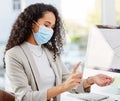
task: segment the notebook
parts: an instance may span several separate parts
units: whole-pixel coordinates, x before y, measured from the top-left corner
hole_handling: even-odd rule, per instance
[[[80,99],[86,101],[102,101],[109,98],[109,96],[99,94],[91,93],[82,93],[78,94],[71,94],[69,95]]]

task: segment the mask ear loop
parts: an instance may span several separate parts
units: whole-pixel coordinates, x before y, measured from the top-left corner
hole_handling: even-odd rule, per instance
[[[34,23],[39,27],[40,27],[38,23],[37,22],[33,20],[33,24]],[[35,34],[35,33],[32,28],[32,33]]]
[[[40,26],[37,22],[33,20],[34,24],[35,23],[39,28]]]
[[[40,26],[37,22],[33,20],[34,24],[35,23],[39,28]],[[43,26],[45,25],[40,25]]]
[[[32,30],[33,36],[35,34],[33,30],[32,28]]]
[[[33,29],[32,30],[33,37],[35,34],[35,33]],[[37,24],[36,21],[33,20],[33,23],[36,24]],[[42,57],[43,52],[43,50],[41,55]],[[35,40],[35,37],[34,38]]]
[[[32,30],[33,36],[35,34],[33,30],[33,27]],[[33,23],[36,24],[36,23],[33,19]]]

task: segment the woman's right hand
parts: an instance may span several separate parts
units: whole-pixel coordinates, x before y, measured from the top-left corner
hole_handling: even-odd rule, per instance
[[[73,69],[71,74],[65,82],[58,85],[47,90],[47,100],[49,100],[54,97],[66,91],[68,91],[80,85],[80,84],[82,80],[82,73],[78,73],[76,72],[80,64],[79,62]]]
[[[62,88],[66,91],[70,90],[80,85],[80,84],[82,80],[82,73],[78,73],[76,72],[80,64],[80,61],[73,69],[71,74],[67,80],[63,83],[64,87],[63,85],[64,88]]]

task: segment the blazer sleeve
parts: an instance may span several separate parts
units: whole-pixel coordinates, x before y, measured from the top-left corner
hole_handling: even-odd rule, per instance
[[[60,58],[59,56],[60,64],[61,62],[62,74],[62,82],[65,82],[69,76],[70,74],[69,70],[68,70]],[[75,89],[70,90],[71,93],[81,93],[90,92],[90,87],[84,89],[83,87],[84,79],[83,79],[80,85]]]
[[[38,90],[34,91],[32,90],[30,85],[29,84],[28,79],[25,72],[24,67],[20,58],[21,57],[17,55],[13,52],[6,52],[5,58],[6,68],[6,73],[10,81],[12,88],[12,89],[16,96],[16,101],[47,101],[47,89],[42,91],[36,91]],[[21,54],[19,53],[17,52],[17,54]]]

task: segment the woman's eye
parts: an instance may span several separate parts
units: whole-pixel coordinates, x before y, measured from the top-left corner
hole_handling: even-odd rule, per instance
[[[46,25],[44,26],[48,27],[50,26]]]

